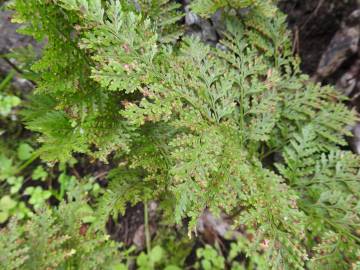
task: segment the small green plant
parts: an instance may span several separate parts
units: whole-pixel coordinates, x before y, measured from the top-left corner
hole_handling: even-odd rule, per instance
[[[51,195],[59,201],[63,200],[67,191],[75,188],[76,178],[67,174],[67,170],[69,166],[62,164],[59,165],[59,170],[58,174],[51,174],[45,169],[43,165],[31,166],[34,165],[37,156],[33,148],[28,144],[23,142],[19,144],[16,151],[12,151],[17,154],[10,159],[6,153],[5,148],[3,148],[3,153],[0,154],[0,182],[2,186],[2,191],[3,197],[0,196],[0,223],[4,223],[10,216],[15,216],[19,219],[25,218],[32,215],[31,209],[36,209],[44,207]],[[99,188],[98,184],[89,178],[87,185],[89,191],[95,193]],[[32,184],[23,189],[26,182]],[[21,171],[28,169],[26,173]],[[58,186],[53,184],[58,182]],[[34,167],[29,170],[29,167]],[[23,177],[26,176],[26,181]]]
[[[8,86],[12,79],[14,75],[14,72],[10,72],[0,83],[0,117],[7,117],[11,112],[13,108],[21,104],[21,99],[15,95],[7,94],[4,91]]]
[[[157,263],[161,262],[162,259],[164,255],[164,253],[163,249],[159,246],[156,246],[147,253],[141,253],[137,258],[137,264],[140,270],[154,270]]]
[[[20,104],[20,100],[18,97],[14,96],[5,96],[1,95],[0,98],[0,106],[1,110],[0,113],[2,116],[6,116],[10,114],[12,108],[17,106]]]
[[[197,269],[212,270],[210,269],[217,270],[225,269],[225,260],[223,256],[219,255],[217,251],[213,248],[212,247],[207,245],[205,248],[201,248],[197,250],[197,256],[200,260],[200,262],[198,266],[197,265]]]
[[[0,267],[5,270],[16,269],[87,269],[110,269],[112,270],[121,269],[121,260],[126,260],[127,258],[121,257],[118,253],[119,244],[111,241],[106,235],[88,230],[89,223],[88,222],[93,214],[93,210],[87,203],[85,197],[79,197],[81,187],[77,187],[69,195],[69,203],[63,202],[55,209],[43,208],[37,210],[36,215],[33,216],[23,224],[16,220],[11,220],[7,227],[0,230],[0,247],[2,251],[0,255]]]
[[[103,195],[97,198],[98,206],[91,224],[92,230],[102,231],[109,217],[124,213],[127,205],[155,200],[160,202],[162,212],[169,226],[186,224],[190,236],[196,229],[197,220],[206,208],[217,215],[223,212],[233,217],[235,228],[240,227],[251,232],[250,240],[232,247],[248,256],[252,269],[347,269],[358,261],[360,217],[358,198],[360,189],[360,158],[345,150],[348,127],[358,120],[358,116],[341,103],[345,98],[331,87],[314,84],[300,72],[298,60],[292,54],[284,17],[271,0],[193,1],[190,7],[205,18],[221,8],[225,29],[218,47],[212,47],[195,38],[184,36],[179,23],[182,16],[178,5],[171,1],[31,0],[13,0],[12,7],[17,11],[14,21],[26,24],[21,32],[40,40],[47,39],[42,58],[31,67],[38,74],[36,90],[22,113],[27,128],[38,134],[41,147],[32,154],[49,163],[73,163],[79,155],[110,163],[114,168],[107,174],[109,183]],[[216,251],[209,247],[198,250],[199,266],[205,269],[221,269],[233,264],[241,270],[241,262],[232,262],[236,257],[234,252],[229,258],[215,255]],[[162,266],[162,248],[154,247],[136,259],[139,269],[155,269]],[[34,187],[28,192],[34,199],[34,204],[44,200],[49,194]],[[74,255],[71,248],[63,251],[58,262],[48,264],[53,268]],[[77,259],[90,253],[82,247],[74,254]],[[59,245],[67,243],[67,236],[60,235]],[[40,257],[37,267],[48,263]],[[27,149],[21,149],[22,156],[27,156]],[[237,9],[247,9],[237,16]],[[25,248],[14,249],[21,253]],[[42,180],[41,173],[35,176]]]

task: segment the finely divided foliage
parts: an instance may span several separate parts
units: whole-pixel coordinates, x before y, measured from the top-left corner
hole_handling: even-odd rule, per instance
[[[347,127],[356,121],[356,115],[339,102],[344,99],[333,88],[316,85],[300,72],[297,59],[292,56],[284,17],[270,0],[234,0],[228,1],[196,0],[191,5],[194,11],[205,17],[221,8],[225,27],[219,48],[211,47],[194,38],[184,36],[179,21],[182,17],[179,6],[171,1],[67,0],[14,0],[13,5],[17,12],[15,21],[28,25],[22,32],[47,41],[41,60],[32,68],[41,75],[36,91],[23,115],[29,129],[40,133],[40,140],[43,144],[37,153],[45,160],[51,162],[72,160],[75,153],[83,153],[104,161],[114,153],[120,165],[110,173],[108,191],[100,200],[93,228],[103,228],[108,215],[125,211],[125,204],[151,200],[163,201],[163,210],[173,214],[174,222],[180,223],[184,218],[189,218],[189,231],[195,231],[197,219],[206,207],[214,213],[224,212],[235,217],[236,223],[253,231],[253,236],[244,251],[247,256],[259,252],[265,257],[268,269],[346,269],[357,260],[359,245],[359,224],[360,158],[339,148],[347,143],[343,136],[350,135]],[[281,157],[281,161],[274,163],[274,155]],[[18,251],[19,255],[29,252],[24,248]],[[59,244],[68,241],[64,235]],[[44,225],[52,227],[49,219]],[[238,9],[247,10],[236,15]]]

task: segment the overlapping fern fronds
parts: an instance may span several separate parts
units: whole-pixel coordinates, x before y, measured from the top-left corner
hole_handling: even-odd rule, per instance
[[[343,269],[356,259],[355,250],[360,246],[357,234],[359,223],[358,200],[360,164],[357,157],[338,148],[346,143],[343,136],[349,135],[347,127],[357,121],[355,114],[339,103],[343,98],[332,88],[315,85],[299,72],[298,61],[291,54],[290,43],[286,33],[285,18],[270,1],[247,0],[243,1],[194,1],[192,9],[205,17],[221,8],[227,27],[222,40],[223,50],[211,47],[194,38],[184,37],[178,40],[178,21],[181,16],[176,5],[166,1],[129,1],[71,0],[15,0],[18,21],[30,23],[27,32],[39,38],[47,36],[49,40],[43,58],[34,67],[42,76],[32,103],[24,114],[29,128],[40,133],[43,146],[40,152],[45,160],[66,161],[75,153],[81,152],[105,160],[108,154],[115,153],[120,167],[111,174],[109,190],[100,203],[99,216],[105,219],[107,215],[123,211],[127,202],[135,203],[152,199],[171,202],[168,208],[177,223],[190,217],[189,230],[195,230],[197,219],[207,207],[217,214],[222,211],[235,216],[238,224],[251,229],[254,233],[251,244],[252,251],[264,254],[270,269],[305,269],[309,255],[315,254],[307,266],[315,270],[320,260],[327,269]],[[325,260],[316,254],[332,253],[325,243],[335,243],[337,256]],[[284,161],[276,165],[266,160],[275,152]],[[231,9],[248,9],[238,17]],[[334,268],[342,255],[342,268]],[[309,253],[313,247],[317,252]]]

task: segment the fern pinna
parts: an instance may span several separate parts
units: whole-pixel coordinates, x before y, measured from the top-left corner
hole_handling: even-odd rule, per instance
[[[75,153],[82,153],[104,161],[112,153],[119,164],[110,174],[108,191],[99,202],[98,218],[95,227],[102,228],[108,216],[123,212],[126,204],[152,200],[160,201],[164,211],[172,214],[174,222],[180,223],[184,218],[189,218],[189,232],[196,230],[197,219],[206,207],[216,214],[223,212],[235,217],[235,226],[244,226],[254,232],[245,254],[262,253],[267,263],[267,269],[347,269],[357,261],[359,245],[359,158],[348,151],[340,149],[346,144],[344,136],[350,135],[347,127],[357,120],[356,114],[340,103],[344,98],[331,87],[321,87],[313,83],[299,71],[298,60],[292,56],[290,42],[286,31],[285,18],[270,0],[238,0],[226,1],[198,0],[191,3],[192,10],[205,17],[221,8],[225,30],[221,36],[221,46],[211,47],[194,38],[183,35],[181,23],[182,13],[179,5],[171,1],[69,0],[16,0],[12,3],[16,10],[15,21],[27,24],[22,32],[47,41],[42,59],[32,68],[41,75],[36,91],[23,115],[29,129],[39,132],[42,146],[37,153],[48,162],[70,161]]]

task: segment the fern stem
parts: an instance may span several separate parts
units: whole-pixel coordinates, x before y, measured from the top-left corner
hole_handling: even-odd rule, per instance
[[[332,227],[336,229],[340,232],[341,232],[348,237],[352,239],[358,243],[360,243],[360,238],[354,235],[348,231],[343,228],[344,227],[339,226],[335,223],[334,223],[328,219],[326,218],[323,220],[330,225]]]
[[[35,153],[16,170],[15,174],[18,174],[19,173],[27,167],[41,155],[37,152]]]
[[[243,86],[243,81],[240,81],[239,85],[240,89],[240,110],[239,114],[240,112],[239,118],[240,116],[239,123],[239,129],[241,133],[241,144],[243,147],[244,143],[244,131],[245,123],[244,119],[245,115],[244,104],[244,98],[245,92]]]
[[[144,202],[144,221],[145,233],[145,237],[147,253],[149,253],[151,249],[151,245],[150,232],[149,228],[148,211],[148,203],[146,199]]]
[[[15,74],[15,71],[13,70],[11,70],[5,78],[0,84],[0,91],[2,91],[6,88],[13,78]]]

